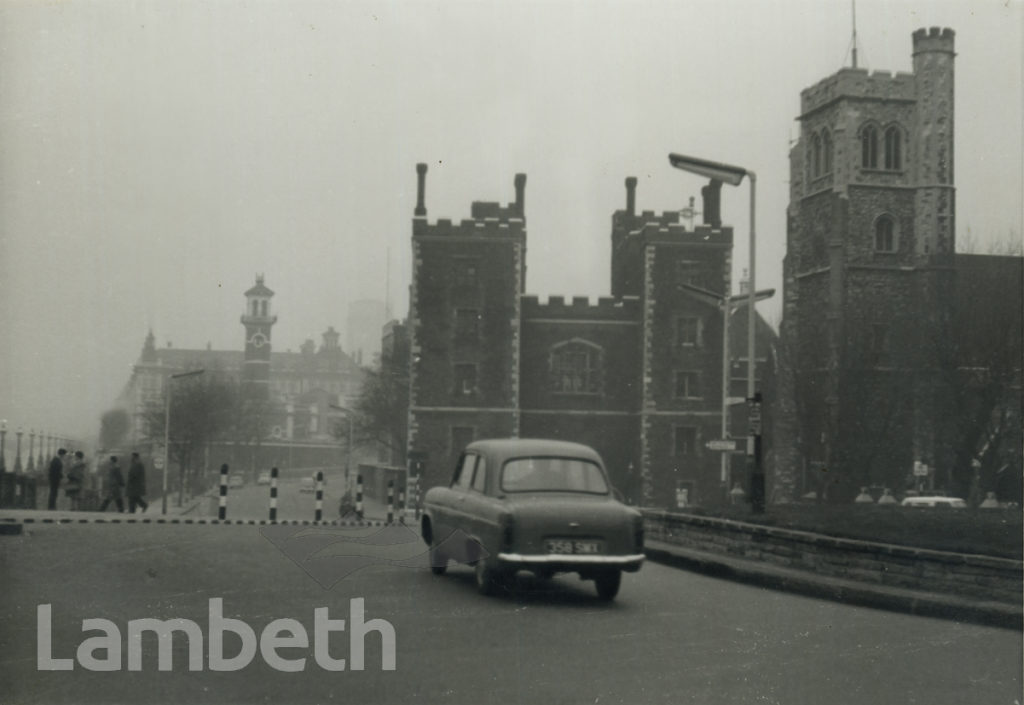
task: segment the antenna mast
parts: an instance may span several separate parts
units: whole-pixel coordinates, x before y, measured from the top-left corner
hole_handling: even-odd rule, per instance
[[[851,0],[852,10],[852,68],[857,69],[857,49],[856,26],[856,0]]]
[[[387,248],[386,272],[385,295],[385,323],[391,320],[390,288],[390,247]]]

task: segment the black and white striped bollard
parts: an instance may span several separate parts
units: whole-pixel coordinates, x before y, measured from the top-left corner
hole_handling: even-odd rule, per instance
[[[398,506],[399,522],[404,524],[405,520],[406,500],[405,502],[406,495],[404,486],[399,489],[398,498]]]
[[[220,471],[219,506],[218,511],[218,520],[226,520],[227,493],[228,487],[228,464],[222,464]]]
[[[363,478],[361,474],[357,476],[356,493],[356,512],[358,520],[362,520],[364,515],[363,506]]]
[[[277,493],[278,489],[277,485],[278,473],[278,468],[274,467],[271,470],[270,490],[269,509],[269,520],[272,522],[276,521],[277,515]]]
[[[323,477],[323,471],[317,471],[316,476],[316,491],[315,514],[315,521],[319,523],[322,519]]]
[[[389,479],[387,487],[387,524],[393,523],[394,517],[394,481]]]

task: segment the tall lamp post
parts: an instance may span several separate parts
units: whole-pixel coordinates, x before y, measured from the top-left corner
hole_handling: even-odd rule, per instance
[[[5,447],[5,441],[7,430],[7,422],[6,419],[0,421],[0,473],[6,472]]]
[[[722,373],[721,436],[722,440],[729,440],[729,409],[734,399],[729,395],[730,387],[731,364],[729,346],[731,317],[734,310],[748,298],[748,294],[723,295],[684,283],[678,287],[696,298],[720,309],[723,313],[722,352]],[[723,451],[721,458],[721,481],[727,496],[731,486],[731,478],[729,458],[729,451]],[[755,293],[755,297],[758,301],[773,297],[775,289],[765,289]]]
[[[196,376],[203,374],[205,372],[204,368],[187,372],[169,375],[166,393],[165,422],[165,432],[163,454],[162,487],[162,508],[161,513],[165,515],[167,511],[168,471],[169,436],[170,426],[170,418],[172,387],[172,382],[177,379]]]
[[[745,168],[674,153],[669,153],[669,162],[673,167],[737,187],[745,176],[749,178],[750,188],[749,277],[747,297],[748,301],[747,400],[750,410],[751,422],[747,442],[747,460],[751,482],[751,508],[754,513],[764,513],[764,475],[761,467],[759,442],[760,436],[760,401],[755,395],[755,340],[756,229],[755,225],[756,181],[755,173]]]
[[[345,488],[347,492],[350,488],[350,484],[351,468],[353,452],[353,440],[354,436],[353,429],[353,417],[355,412],[348,408],[332,404],[328,404],[330,408],[340,411],[345,413],[348,425],[348,437],[347,452],[345,474]]]

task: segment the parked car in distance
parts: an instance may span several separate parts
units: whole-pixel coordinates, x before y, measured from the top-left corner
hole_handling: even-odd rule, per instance
[[[271,481],[271,473],[268,471],[261,471],[257,478],[257,485],[269,485]]]
[[[585,445],[563,441],[513,438],[476,441],[467,446],[460,456],[450,484],[429,489],[424,496],[424,513],[421,523],[422,537],[430,548],[430,561],[434,574],[444,574],[449,558],[474,564],[477,589],[485,595],[507,586],[518,570],[529,570],[543,579],[562,572],[576,572],[584,579],[593,579],[600,599],[612,600],[619,591],[622,572],[638,571],[643,563],[643,515],[616,499],[599,453]]]
[[[901,506],[908,507],[944,507],[960,509],[968,507],[965,500],[956,497],[936,496],[914,496],[904,498],[901,503]]]
[[[300,481],[300,492],[314,492],[316,485],[314,478],[310,477],[303,477]]]
[[[230,488],[234,488],[243,487],[245,483],[243,474],[236,473],[229,476],[228,484]]]

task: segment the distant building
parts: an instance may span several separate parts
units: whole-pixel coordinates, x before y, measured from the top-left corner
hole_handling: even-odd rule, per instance
[[[784,354],[776,445],[781,474],[775,478],[782,499],[813,491],[839,501],[852,500],[861,486],[887,487],[900,491],[917,486],[964,493],[973,480],[971,466],[979,452],[993,463],[995,448],[983,448],[988,423],[963,417],[968,408],[984,417],[1000,408],[1018,428],[1013,441],[1020,446],[1021,258],[957,255],[955,249],[954,120],[954,31],[934,28],[912,34],[913,72],[894,74],[847,67],[801,92],[800,137],[791,152],[782,350]],[[1011,393],[992,409],[977,408],[979,387],[996,377]],[[1010,362],[996,362],[978,353],[994,348],[1008,351]]]
[[[477,438],[515,436],[569,439],[592,445],[605,457],[613,484],[633,501],[668,506],[723,501],[726,489],[721,476],[721,453],[707,450],[706,442],[720,438],[722,409],[722,315],[718,306],[684,291],[680,284],[694,284],[720,297],[729,294],[733,233],[718,218],[718,189],[705,188],[704,224],[689,230],[680,221],[680,212],[635,211],[636,178],[626,179],[626,208],[612,214],[611,296],[591,302],[585,297],[539,299],[524,293],[526,265],[525,174],[516,175],[514,203],[473,202],[469,220],[427,222],[424,198],[426,165],[417,165],[419,194],[412,225],[413,275],[407,331],[411,348],[408,459],[424,468],[426,486],[447,482],[461,447]],[[770,378],[774,333],[761,321],[758,376]],[[737,389],[745,387],[744,373],[732,381]],[[745,336],[745,324],[732,333]]]
[[[260,439],[261,454],[268,462],[283,463],[288,457],[293,462],[316,462],[317,457],[325,457],[337,464],[340,450],[331,430],[339,415],[330,405],[349,406],[360,392],[363,371],[339,345],[339,333],[331,326],[324,332],[319,348],[312,339],[304,341],[298,352],[272,352],[272,329],[277,320],[270,303],[275,293],[267,287],[262,276],[258,276],[254,287],[245,292],[246,303],[241,319],[244,330],[244,349],[238,350],[188,349],[156,346],[152,330],[146,336],[140,356],[118,401],[132,415],[134,440],[146,439],[145,412],[150,405],[163,403],[168,375],[199,368],[239,381],[246,393],[266,399],[269,403],[268,417],[263,425],[267,437]]]
[[[349,304],[346,323],[346,339],[347,347],[354,359],[361,364],[369,365],[373,363],[375,356],[380,353],[381,345],[381,330],[387,319],[386,305],[382,301],[365,299]]]

